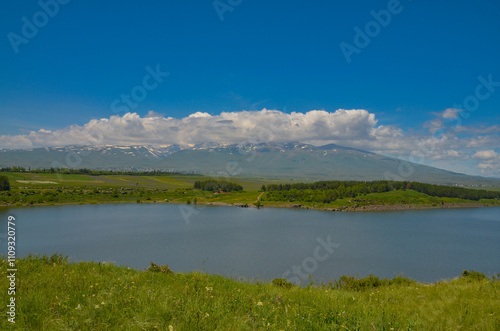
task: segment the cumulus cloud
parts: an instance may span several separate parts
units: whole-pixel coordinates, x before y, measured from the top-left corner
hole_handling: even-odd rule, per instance
[[[435,114],[435,118],[423,124],[421,131],[407,132],[396,126],[379,124],[374,114],[362,109],[340,109],[334,112],[328,112],[324,110],[314,110],[304,113],[297,112],[287,113],[275,110],[224,112],[218,115],[211,115],[205,112],[197,112],[180,119],[170,117],[151,111],[143,118],[136,113],[127,113],[122,116],[116,115],[108,118],[94,119],[82,126],[74,125],[58,130],[48,130],[42,129],[21,135],[0,136],[0,148],[28,148],[73,145],[162,145],[173,144],[186,145],[210,142],[231,144],[298,141],[319,145],[331,143],[362,149],[415,162],[438,166],[444,164],[449,160],[455,162],[475,162],[476,173],[472,168],[470,173],[500,176],[500,156],[495,150],[500,144],[499,125],[478,128],[458,125],[461,110],[450,108]]]
[[[495,159],[499,157],[500,155],[493,150],[481,150],[483,151],[478,151],[472,155],[472,158],[479,159]]]
[[[450,120],[459,118],[458,117],[458,114],[463,111],[463,109],[451,108],[447,108],[441,113],[440,114],[442,118]]]
[[[438,153],[435,153],[429,156],[430,159],[435,160],[452,160],[454,159],[465,160],[469,158],[468,154],[464,152],[460,152],[456,150],[451,149],[449,150],[445,150]]]
[[[432,113],[436,117],[424,123],[424,128],[426,128],[431,134],[435,134],[447,129],[449,130],[450,128],[456,131],[461,129],[462,116],[465,116],[461,113],[465,110],[454,108],[448,108],[441,112]]]
[[[472,158],[478,160],[477,168],[480,170],[481,174],[490,175],[498,175],[500,172],[500,154],[493,150],[483,150],[475,152],[472,156]]]
[[[350,140],[349,141],[371,140],[377,132],[383,135],[394,135],[388,127],[376,127],[377,121],[374,115],[365,110],[357,109],[348,110],[342,109],[332,112],[321,110],[313,110],[306,113],[293,112],[289,114],[280,111],[263,109],[259,111],[226,112],[213,116],[207,113],[199,112],[194,113],[185,118],[177,119],[150,112],[144,118],[135,113],[128,113],[124,115],[92,120],[83,126],[74,125],[67,128],[55,131],[41,130],[33,131],[26,135],[0,136],[0,146],[4,148],[27,148],[79,144],[83,145],[100,144],[116,144],[127,145],[150,144],[154,145],[173,144],[196,144],[206,142],[233,143],[259,142],[312,141]]]

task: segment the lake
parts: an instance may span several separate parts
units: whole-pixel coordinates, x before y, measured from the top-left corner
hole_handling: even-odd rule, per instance
[[[160,264],[168,264],[174,272],[200,271],[253,281],[285,277],[295,283],[308,284],[310,274],[315,281],[326,282],[345,274],[365,276],[371,274],[383,277],[393,277],[400,274],[422,282],[430,282],[456,277],[465,269],[481,271],[489,275],[500,272],[500,208],[484,208],[344,213],[297,209],[220,207],[208,207],[171,204],[105,204],[101,205],[74,205],[0,209],[2,251],[6,253],[7,216],[16,216],[16,240],[17,256],[23,256],[32,253],[46,254],[61,253],[70,257],[70,261],[90,260],[111,262],[139,269],[148,267],[150,261]]]

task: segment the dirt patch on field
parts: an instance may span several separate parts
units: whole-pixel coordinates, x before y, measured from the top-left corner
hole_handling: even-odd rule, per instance
[[[59,183],[51,181],[46,181],[28,180],[17,180],[17,182],[25,184],[59,184]]]

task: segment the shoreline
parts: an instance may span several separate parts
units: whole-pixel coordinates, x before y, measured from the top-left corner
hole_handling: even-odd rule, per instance
[[[474,208],[493,207],[500,207],[500,202],[498,205],[492,204],[485,204],[480,202],[460,203],[444,203],[440,205],[417,204],[387,205],[389,204],[378,205],[352,206],[346,206],[333,208],[329,207],[324,207],[304,206],[300,204],[268,204],[257,206],[253,203],[249,203],[203,202],[196,203],[191,206],[208,206],[219,207],[224,206],[246,208],[275,208],[298,209],[304,209],[334,212],[374,212],[379,211],[383,212],[390,211],[415,210],[446,209]],[[15,204],[0,204],[0,208],[19,208],[30,207],[53,206],[76,205],[89,205],[112,204],[119,204],[138,203],[135,201],[125,201],[88,202],[59,202],[53,203],[31,204],[13,205]],[[140,204],[186,204],[185,202],[169,201],[170,202],[158,201],[141,201]]]
[[[489,207],[500,207],[500,204],[496,205],[490,205],[482,203],[477,203],[446,203],[445,204],[436,206],[424,204],[419,205],[417,204],[391,205],[370,205],[354,207],[349,207],[347,206],[336,208],[304,206],[295,204],[287,205],[262,205],[258,208],[276,208],[299,209],[304,209],[334,212],[362,212],[385,211],[417,210],[444,209],[476,208]],[[208,205],[221,206],[230,206],[243,207],[236,204],[218,203],[208,203]],[[257,208],[255,205],[251,204],[246,207],[253,208]]]

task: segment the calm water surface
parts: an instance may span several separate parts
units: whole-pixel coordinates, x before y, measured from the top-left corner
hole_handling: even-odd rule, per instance
[[[500,272],[500,208],[407,211],[346,213],[267,208],[209,207],[194,209],[188,221],[182,216],[190,212],[187,205],[161,204],[109,204],[0,209],[0,233],[7,233],[7,215],[16,216],[16,244],[18,257],[30,252],[43,254],[62,253],[69,256],[71,261],[87,260],[112,262],[136,268],[146,268],[150,261],[169,265],[174,271],[185,272],[197,270],[239,278],[267,280],[280,277],[287,271],[289,280],[302,280],[305,274],[311,274],[314,280],[325,282],[345,274],[365,276],[372,273],[382,277],[392,277],[399,274],[421,281],[430,282],[458,276],[463,269],[472,269],[491,274]],[[319,245],[320,241],[335,243],[328,250]],[[2,239],[2,251],[6,253],[6,241]]]

